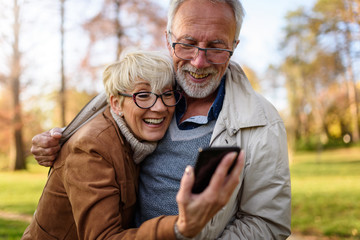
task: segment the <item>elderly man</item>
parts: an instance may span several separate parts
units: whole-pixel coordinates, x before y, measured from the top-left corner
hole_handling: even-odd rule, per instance
[[[245,165],[238,184],[232,194],[228,190],[223,194],[217,193],[226,178],[225,172],[218,185],[211,185],[200,195],[190,194],[190,188],[180,190],[177,199],[181,206],[189,207],[196,202],[196,211],[188,211],[187,219],[178,219],[174,227],[177,239],[186,239],[194,236],[198,239],[286,239],[290,234],[290,207],[291,199],[286,134],[283,122],[274,107],[266,100],[254,91],[239,65],[229,60],[237,45],[243,17],[243,10],[239,0],[172,0],[169,9],[166,35],[168,48],[173,60],[178,85],[185,91],[185,100],[177,106],[174,118],[165,136],[160,142],[155,152],[145,159],[141,166],[138,197],[139,207],[136,214],[136,224],[141,227],[150,219],[163,215],[178,215],[178,208],[175,200],[179,189],[181,176],[187,165],[194,165],[198,148],[208,146],[240,146],[245,153]],[[32,151],[39,163],[50,166],[58,148],[59,134],[46,133],[34,137]],[[205,214],[202,224],[189,221],[197,214]],[[101,98],[97,98],[92,104],[101,107]],[[190,224],[194,224],[194,231],[184,230]],[[208,223],[199,234],[200,229],[205,225],[203,222]],[[212,213],[205,215],[207,209]]]

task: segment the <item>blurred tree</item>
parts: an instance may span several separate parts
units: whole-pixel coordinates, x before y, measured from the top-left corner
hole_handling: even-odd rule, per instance
[[[351,120],[350,111],[348,110],[347,95],[347,89],[346,85],[342,84],[335,84],[329,88],[324,94],[324,99],[325,97],[329,106],[324,120],[326,128],[327,133],[330,138],[336,139],[340,139],[346,134],[351,132]]]
[[[282,43],[281,47],[287,56],[280,69],[285,77],[290,109],[290,114],[289,135],[294,137],[295,141],[290,141],[293,145],[297,140],[308,139],[312,136],[316,136],[317,142],[319,147],[327,141],[328,137],[324,120],[327,109],[326,98],[323,100],[323,94],[329,86],[338,80],[343,68],[337,52],[329,52],[319,44],[316,33],[313,30],[313,24],[312,20],[303,8],[290,12],[286,15],[287,23],[285,30],[286,35]]]
[[[74,88],[68,88],[65,93],[66,96],[69,101],[67,101],[66,113],[66,117],[65,121],[69,124],[72,120],[80,111],[92,98],[96,96],[96,93],[89,93],[85,91],[78,91]],[[58,118],[56,118],[62,110],[61,107],[55,107],[54,111],[50,113],[51,115],[52,121],[55,126],[60,126],[61,123]],[[56,93],[53,94],[56,95]],[[51,96],[48,97],[51,98]]]
[[[2,78],[4,83],[10,94],[10,118],[11,120],[9,125],[12,132],[12,136],[10,139],[15,142],[11,146],[11,161],[10,168],[13,170],[24,169],[26,168],[24,148],[23,147],[23,130],[22,109],[20,99],[20,79],[23,69],[21,63],[21,57],[22,55],[19,48],[21,22],[20,21],[20,6],[17,0],[12,0],[13,7],[11,16],[12,18],[12,35],[8,43],[11,47],[11,52],[9,57],[8,68],[9,69],[8,73],[4,73]]]
[[[316,32],[319,39],[332,39],[335,44],[335,51],[340,55],[341,59],[340,59],[345,68],[343,75],[344,82],[348,85],[348,101],[352,118],[352,133],[353,141],[356,142],[360,140],[359,123],[359,110],[356,86],[355,69],[354,64],[359,64],[360,51],[357,46],[360,44],[360,19],[359,14],[360,4],[360,0],[318,0],[313,9],[314,13],[313,21],[313,27]]]
[[[112,45],[114,49],[109,48],[109,54],[114,54],[114,60],[117,60],[125,46],[139,46],[143,49],[147,48],[154,49],[164,48],[165,44],[166,14],[165,10],[160,6],[158,2],[150,0],[104,0],[101,10],[95,16],[83,23],[84,29],[88,32],[90,40],[86,55],[82,62],[82,67],[91,73],[93,79],[97,79],[97,72],[99,65],[91,63],[93,51],[99,43],[103,43],[110,39],[115,40],[116,44]]]
[[[0,153],[9,153],[9,149],[11,148],[12,141],[9,141],[9,139],[12,139],[12,132],[10,127],[8,126],[11,126],[12,118],[11,104],[9,102],[10,97],[11,99],[10,92],[8,89],[1,89],[0,87],[0,107],[1,105],[0,114],[0,132],[1,130],[0,139]]]
[[[355,7],[359,10],[359,0],[318,0],[311,12],[302,8],[289,12],[286,17],[287,23],[284,29],[285,36],[280,48],[285,56],[280,68],[274,67],[285,77],[290,109],[291,120],[289,126],[289,133],[296,140],[316,138],[319,146],[327,142],[329,137],[334,137],[346,133],[351,129],[353,137],[353,141],[357,141],[359,123],[358,118],[358,102],[356,98],[356,83],[354,63],[359,63],[359,53],[356,47],[359,42],[360,29],[357,15],[350,20],[348,11],[354,11]],[[344,129],[345,117],[350,114],[343,114],[341,119],[334,117],[334,100],[345,96],[334,91],[337,88],[347,89],[348,105],[343,110],[350,109],[352,126]],[[347,88],[342,87],[346,84]]]
[[[286,81],[287,94],[290,108],[289,134],[296,139],[299,139],[308,137],[309,131],[309,113],[312,108],[308,99],[317,96],[312,94],[311,90],[314,83],[309,77],[309,64],[312,60],[313,54],[310,52],[314,50],[314,35],[308,30],[308,18],[303,8],[301,8],[295,11],[289,12],[286,17],[287,23],[285,30],[285,37],[280,46],[286,57],[279,70],[284,74]]]

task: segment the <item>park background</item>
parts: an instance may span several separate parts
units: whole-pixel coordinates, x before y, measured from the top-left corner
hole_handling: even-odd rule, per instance
[[[242,0],[246,12],[238,46],[232,59],[243,67],[254,88],[265,96],[276,106],[283,118],[288,132],[289,154],[292,182],[292,229],[296,237],[302,239],[360,239],[360,145],[359,140],[360,0]],[[19,239],[34,211],[46,179],[48,169],[37,165],[30,153],[31,140],[32,136],[56,126],[66,126],[81,108],[94,96],[102,90],[101,74],[107,64],[117,59],[122,50],[129,45],[147,49],[166,51],[164,34],[168,1],[142,0],[64,0],[54,1],[32,0],[0,0],[0,239]]]

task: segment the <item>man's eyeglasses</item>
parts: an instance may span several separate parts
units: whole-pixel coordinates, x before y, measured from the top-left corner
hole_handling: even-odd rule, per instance
[[[226,49],[216,48],[201,48],[194,45],[176,42],[172,43],[172,47],[174,50],[175,55],[179,58],[185,60],[191,60],[196,59],[200,50],[204,51],[207,61],[212,64],[223,64],[227,62],[234,52]]]
[[[152,92],[138,92],[133,94],[129,94],[118,92],[119,95],[127,97],[132,97],[132,98],[134,102],[139,108],[146,109],[150,108],[155,105],[156,101],[160,97],[162,101],[165,106],[170,107],[175,106],[180,100],[182,96],[182,91],[178,90],[171,90],[165,92],[161,94],[156,94]]]

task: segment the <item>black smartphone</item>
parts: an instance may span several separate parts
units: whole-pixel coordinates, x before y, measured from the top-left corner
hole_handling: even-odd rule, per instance
[[[227,147],[210,147],[202,149],[199,149],[198,157],[196,162],[194,171],[195,175],[195,181],[192,189],[192,193],[201,193],[208,185],[212,176],[223,157],[227,154],[231,152],[237,152],[237,157],[241,150],[240,147],[235,146]],[[237,162],[235,160],[229,169],[228,174],[229,174]]]

